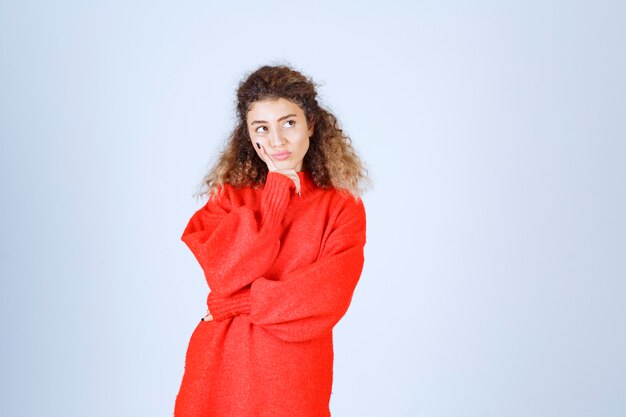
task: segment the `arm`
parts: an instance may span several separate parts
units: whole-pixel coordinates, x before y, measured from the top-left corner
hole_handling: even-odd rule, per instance
[[[255,213],[251,208],[244,206],[232,208],[226,192],[214,198],[210,198],[206,205],[192,216],[181,238],[194,254],[203,270],[211,290],[226,295],[232,294],[248,285],[259,276],[265,273],[277,255],[279,248],[280,225],[289,202],[291,190],[294,186],[294,182],[283,174],[269,172],[262,196],[260,213]]]
[[[291,272],[280,281],[269,280],[262,277],[255,280],[251,286],[229,297],[209,296],[209,308],[215,320],[221,320],[239,314],[250,314],[249,318],[252,323],[263,327],[282,340],[293,342],[316,338],[330,331],[346,312],[362,270],[364,260],[363,251],[365,240],[365,213],[361,200],[358,203],[344,210],[338,218],[337,225],[328,239],[319,260],[311,264]]]

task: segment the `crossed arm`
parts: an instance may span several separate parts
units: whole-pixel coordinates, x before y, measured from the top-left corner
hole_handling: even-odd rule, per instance
[[[348,201],[342,208],[334,223],[317,261],[290,272],[279,281],[267,279],[263,276],[275,259],[280,248],[280,221],[289,197],[287,193],[287,200],[264,197],[260,221],[250,209],[241,206],[231,211],[223,202],[205,206],[208,212],[201,213],[196,220],[192,219],[182,238],[193,251],[202,267],[212,290],[208,298],[209,313],[205,319],[225,320],[238,315],[244,315],[254,324],[262,327],[282,340],[293,342],[315,338],[330,332],[347,310],[363,267],[363,250],[365,243],[365,212],[362,202]],[[287,183],[271,182],[269,176],[265,192],[269,195],[275,191],[271,187],[276,184],[278,190],[286,188]]]

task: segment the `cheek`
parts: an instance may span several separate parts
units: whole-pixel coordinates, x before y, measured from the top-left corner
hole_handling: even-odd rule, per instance
[[[309,138],[306,130],[304,129],[302,130],[297,131],[299,132],[294,132],[292,140],[292,143],[295,143],[298,147],[299,148],[308,148],[309,144]]]
[[[254,132],[249,132],[250,142],[257,152],[259,152],[259,151],[256,145],[257,142],[264,146],[266,146],[266,138],[262,136],[258,135]]]
[[[304,155],[308,150],[310,143],[309,139],[308,138],[304,138],[298,145],[298,148],[300,152]]]

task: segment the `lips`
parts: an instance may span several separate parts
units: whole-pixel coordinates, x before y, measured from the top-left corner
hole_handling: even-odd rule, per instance
[[[292,153],[288,152],[280,152],[278,153],[272,154],[272,158],[279,160],[283,160],[287,159],[290,155]]]

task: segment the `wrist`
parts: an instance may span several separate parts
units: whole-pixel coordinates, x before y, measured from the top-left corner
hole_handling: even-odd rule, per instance
[[[242,314],[249,314],[250,308],[250,288],[246,288],[228,296],[221,296],[212,291],[209,294],[207,302],[209,310],[214,320],[221,321],[230,317]]]

